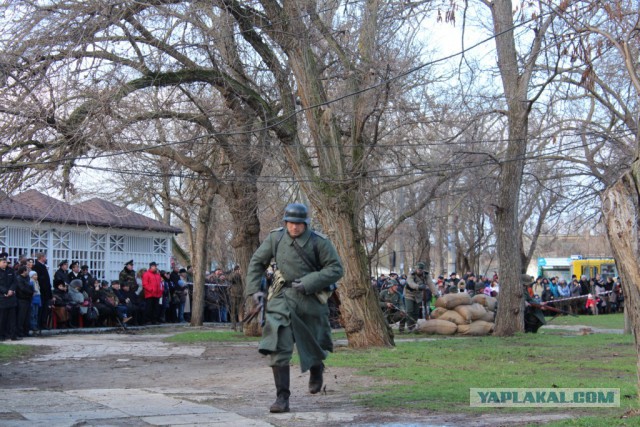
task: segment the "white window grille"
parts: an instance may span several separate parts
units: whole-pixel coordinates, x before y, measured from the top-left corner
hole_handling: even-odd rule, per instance
[[[42,252],[46,253],[48,247],[49,235],[49,230],[31,230],[31,248],[34,254],[38,252]]]
[[[54,249],[67,250],[69,249],[70,239],[70,232],[66,231],[60,231],[54,230],[52,233],[52,244]]]
[[[93,251],[104,251],[105,249],[106,236],[103,234],[91,234],[91,242],[90,249]]]
[[[167,239],[163,238],[154,238],[153,245],[154,246],[153,250],[154,254],[163,255],[167,253]]]
[[[124,252],[124,236],[120,235],[111,235],[110,238],[110,250],[113,252]]]

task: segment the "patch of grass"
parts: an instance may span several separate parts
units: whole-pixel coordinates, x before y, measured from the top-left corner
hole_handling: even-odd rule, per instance
[[[545,427],[592,427],[635,426],[640,425],[640,416],[636,413],[623,418],[621,415],[613,416],[579,416],[564,420],[549,422],[551,423],[544,424]]]
[[[0,362],[4,362],[21,358],[30,355],[33,351],[33,347],[28,346],[24,345],[14,345],[0,344]]]
[[[245,337],[242,333],[228,330],[214,330],[212,331],[191,331],[178,333],[164,340],[168,342],[185,343],[212,342],[240,342],[245,341],[250,342],[259,341],[261,337]],[[343,331],[335,331],[331,333],[334,340],[343,339],[347,339],[346,333]]]
[[[621,408],[610,409],[602,408],[585,409],[584,415],[619,416],[627,409],[638,407],[636,397],[636,357],[632,336],[615,334],[567,335],[553,331],[542,331],[537,334],[522,334],[509,338],[487,337],[465,338],[445,338],[432,341],[400,342],[395,348],[358,351],[340,348],[329,360],[329,366],[355,367],[358,374],[382,378],[386,385],[369,388],[356,396],[364,405],[381,408],[427,409],[437,411],[452,411],[483,412],[496,410],[492,408],[469,408],[469,388],[507,387],[520,388],[583,387],[621,388]],[[517,412],[523,409],[513,408],[505,412]],[[544,412],[558,412],[555,408]]]
[[[560,421],[554,421],[543,425],[546,427],[597,427],[630,426],[636,426],[640,425],[640,418],[637,416],[621,419],[620,416],[604,416],[600,417],[596,416],[587,416],[585,417],[578,417]]]
[[[343,339],[343,340],[347,339],[347,336],[343,329],[338,331],[332,331],[332,338],[334,341],[337,340]]]
[[[579,315],[578,317],[568,316],[561,316],[556,318],[548,324],[555,325],[567,325],[571,326],[576,325],[583,325],[596,328],[611,329],[624,329],[624,317],[623,313],[616,313],[614,314],[608,314],[593,316],[595,315]],[[547,320],[548,322],[552,319],[548,316]]]
[[[219,330],[215,330],[211,331],[191,331],[179,333],[165,339],[166,342],[183,343],[217,342],[238,342],[247,341],[245,342],[257,341],[261,338],[257,337],[248,337],[239,332],[226,330],[223,331]]]

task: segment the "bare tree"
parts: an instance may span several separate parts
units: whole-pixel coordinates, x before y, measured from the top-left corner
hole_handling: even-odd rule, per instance
[[[640,136],[638,130],[638,98],[640,94],[640,76],[636,63],[640,46],[637,35],[640,18],[637,12],[637,2],[624,0],[611,2],[579,1],[563,9],[563,18],[568,25],[575,30],[576,37],[571,41],[574,56],[584,65],[579,83],[609,114],[611,121],[599,124],[600,129],[606,128],[607,132],[602,132],[599,147],[607,152],[620,150],[625,141],[629,142],[627,150],[633,152],[633,160],[627,169],[620,163],[617,170],[598,168],[597,162],[591,161],[589,167],[609,185],[602,195],[602,210],[610,243],[620,271],[625,297],[625,311],[628,315],[634,335],[639,367],[640,363],[640,319],[638,315],[640,304],[640,238],[638,234],[640,223],[640,206],[638,202],[640,195]],[[638,393],[640,393],[640,367],[638,373]],[[612,59],[608,52],[615,53]]]
[[[284,155],[319,218],[323,228],[331,236],[346,267],[340,290],[343,322],[351,347],[392,344],[369,282],[362,230],[365,186],[371,164],[369,156],[381,143],[390,107],[389,96],[394,87],[384,80],[399,74],[398,65],[408,65],[407,60],[397,54],[407,49],[394,50],[400,41],[397,30],[412,9],[377,0],[355,3],[307,1],[303,2],[263,0],[255,4],[224,0],[224,4],[236,20],[244,38],[261,57],[273,75],[281,101],[283,119],[272,128],[284,147]],[[303,123],[297,121],[296,99],[300,104]],[[295,80],[295,91],[289,80],[289,69]],[[302,139],[298,129],[304,125],[305,133]]]
[[[534,102],[539,97],[544,86],[535,93],[530,94],[532,78],[542,49],[544,37],[555,18],[554,11],[541,13],[531,20],[534,31],[531,44],[526,52],[519,52],[516,46],[513,3],[508,0],[497,2],[482,1],[491,11],[500,74],[505,97],[507,125],[507,133],[506,150],[500,164],[501,168],[496,206],[496,228],[497,244],[501,275],[501,301],[496,318],[496,336],[508,336],[524,329],[522,289],[520,279],[522,269],[520,256],[521,252],[519,234],[519,200],[528,143],[529,117]],[[526,10],[522,9],[518,14],[527,14]]]

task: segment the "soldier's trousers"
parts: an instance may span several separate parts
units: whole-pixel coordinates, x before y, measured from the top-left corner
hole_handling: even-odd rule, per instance
[[[294,340],[293,331],[291,325],[284,327],[280,327],[278,330],[278,342],[276,351],[270,354],[270,359],[269,366],[275,367],[289,366],[293,352],[294,344]]]
[[[399,321],[399,327],[400,331],[404,331],[406,320],[406,313],[399,310],[391,309],[385,310],[385,316],[388,324],[394,324]]]
[[[411,299],[406,299],[405,302],[407,314],[407,325],[409,330],[413,330],[415,328],[416,322],[419,317],[419,313],[421,304]]]

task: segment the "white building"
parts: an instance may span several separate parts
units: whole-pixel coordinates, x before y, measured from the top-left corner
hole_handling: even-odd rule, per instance
[[[9,254],[10,263],[16,262],[22,254],[32,258],[38,252],[46,252],[51,278],[62,260],[77,261],[82,265],[87,264],[92,275],[99,279],[116,280],[126,261],[134,259],[134,269],[147,268],[150,262],[155,261],[160,269],[170,269],[171,260],[172,236],[182,231],[178,228],[173,227],[97,198],[73,205],[47,196],[34,190],[29,190],[18,195],[0,198],[0,248]]]

